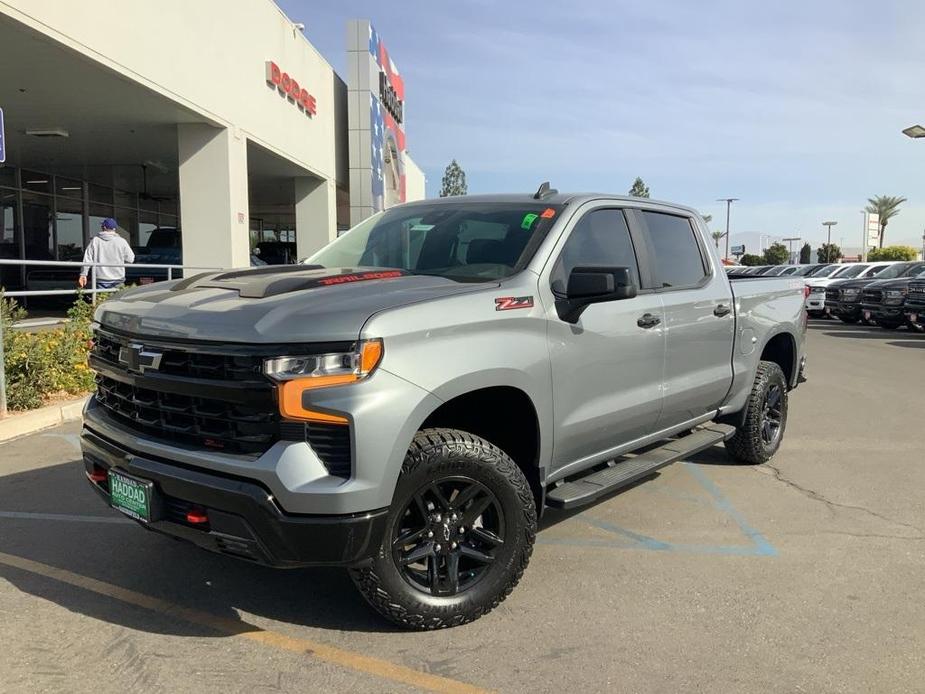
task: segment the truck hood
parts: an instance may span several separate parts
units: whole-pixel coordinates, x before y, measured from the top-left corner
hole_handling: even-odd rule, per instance
[[[187,279],[158,283],[131,290],[102,304],[97,311],[96,319],[100,324],[132,335],[216,342],[257,343],[330,342],[355,341],[368,318],[379,312],[411,304],[498,286],[498,282],[462,283],[436,276],[414,275],[402,271],[376,268],[324,268],[296,265],[202,274]]]

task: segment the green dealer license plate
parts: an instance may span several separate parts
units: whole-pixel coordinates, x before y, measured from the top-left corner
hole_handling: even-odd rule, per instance
[[[153,482],[139,480],[116,471],[110,468],[108,476],[110,495],[110,503],[112,507],[137,520],[149,522],[151,518],[151,506]]]

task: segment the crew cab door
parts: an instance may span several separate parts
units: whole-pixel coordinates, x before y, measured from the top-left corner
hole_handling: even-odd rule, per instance
[[[640,284],[640,267],[633,238],[622,209],[589,205],[581,210],[558,243],[541,276],[539,288],[548,317],[548,340],[552,374],[553,408],[555,420],[552,469],[556,470],[572,464],[578,469],[594,459],[605,459],[608,450],[652,432],[657,422],[661,407],[665,344],[664,318],[660,296],[654,292],[641,290],[636,297],[588,305],[574,325],[561,319],[554,305],[556,296],[563,297],[572,268],[586,266],[628,267],[638,288]]]
[[[732,381],[732,354],[735,326],[733,299],[727,278],[712,257],[693,219],[688,216],[640,209],[633,211],[633,220],[644,236],[656,287],[665,311],[666,348],[664,401],[657,428],[664,429],[686,422],[716,410],[726,397]]]

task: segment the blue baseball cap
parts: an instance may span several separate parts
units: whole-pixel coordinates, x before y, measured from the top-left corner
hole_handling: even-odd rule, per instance
[[[117,229],[117,225],[116,221],[112,218],[107,218],[102,221],[101,226],[102,230],[113,230]]]

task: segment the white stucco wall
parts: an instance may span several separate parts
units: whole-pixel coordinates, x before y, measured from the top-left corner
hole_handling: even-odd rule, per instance
[[[426,199],[426,179],[423,171],[412,159],[406,152],[404,156],[404,160],[406,179],[406,201],[409,202]]]
[[[331,67],[271,0],[76,0],[0,0],[0,11],[13,18],[204,116],[209,122],[239,130],[251,140],[322,178],[335,179],[337,162],[335,113],[336,77]],[[266,63],[273,60],[316,97],[317,113],[312,119],[266,83]]]

